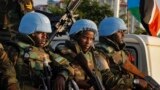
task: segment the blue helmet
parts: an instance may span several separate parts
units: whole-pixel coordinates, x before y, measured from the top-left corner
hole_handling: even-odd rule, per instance
[[[49,17],[47,17],[44,15],[40,13],[34,12],[30,12],[26,14],[22,17],[21,23],[20,21],[19,31],[20,33],[27,34],[27,35],[30,34],[37,32],[42,32],[51,33],[52,31],[50,22],[48,18]]]
[[[87,19],[82,19],[77,21],[72,25],[72,26],[69,32],[69,35],[76,35],[78,32],[83,31],[87,29],[89,29],[93,30],[93,33],[94,31],[96,35],[98,30],[98,29],[96,24],[92,21]]]
[[[122,19],[114,17],[108,17],[110,18],[105,18],[100,22],[99,27],[99,36],[108,36],[113,34],[117,32],[117,31],[126,30],[127,30],[127,29],[126,25]]]

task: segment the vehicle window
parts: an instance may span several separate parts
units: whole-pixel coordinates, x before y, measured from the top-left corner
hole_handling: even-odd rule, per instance
[[[131,46],[127,46],[126,48],[129,53],[130,58],[132,63],[136,65],[137,67],[138,65],[138,61],[137,63],[138,57],[138,53],[136,49],[137,48],[135,48]]]

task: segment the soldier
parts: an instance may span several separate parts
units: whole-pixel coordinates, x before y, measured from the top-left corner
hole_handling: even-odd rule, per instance
[[[11,46],[14,46],[9,49],[11,51],[13,51],[9,53],[11,59],[14,63],[17,75],[17,78],[20,84],[20,86],[21,90],[35,90],[39,89],[46,90],[51,90],[51,89],[53,85],[52,80],[56,74],[57,78],[55,77],[58,82],[56,82],[56,90],[63,90],[60,88],[64,88],[65,86],[65,82],[60,82],[67,80],[68,72],[68,71],[63,68],[64,67],[58,68],[60,67],[57,62],[53,61],[56,60],[63,60],[64,58],[52,52],[45,48],[46,47],[47,40],[48,38],[47,33],[52,33],[51,26],[49,19],[44,15],[36,12],[31,12],[24,15],[20,23],[19,29],[20,35],[19,34],[16,40],[16,43],[11,43]],[[53,71],[56,69],[56,72]],[[51,65],[48,64],[51,63]]]
[[[25,13],[30,12],[34,10],[33,5],[33,4],[32,0],[0,0],[0,33],[1,31],[0,36],[0,41],[4,41],[12,39],[16,34],[17,33],[19,24],[22,17]]]
[[[71,39],[70,41],[67,41],[64,43],[59,44],[56,48],[56,52],[57,52],[64,56],[68,61],[58,61],[62,64],[69,62],[68,63],[68,65],[72,68],[68,68],[71,73],[72,77],[76,82],[81,90],[94,90],[96,89],[93,84],[93,83],[97,81],[92,80],[94,81],[90,80],[93,79],[87,75],[88,73],[83,68],[80,64],[79,62],[80,60],[83,62],[80,55],[80,57],[78,57],[79,53],[82,53],[86,59],[86,64],[89,68],[89,70],[95,74],[99,79],[101,77],[100,71],[102,71],[108,69],[109,69],[108,65],[106,61],[107,60],[99,60],[95,59],[95,56],[98,56],[99,53],[95,51],[94,50],[94,43],[95,37],[97,34],[97,28],[96,24],[92,21],[87,19],[82,19],[77,21],[72,25],[72,26],[69,32],[69,35]],[[102,90],[103,90],[103,85],[101,89]],[[98,80],[100,80],[100,84],[101,83],[101,79]]]
[[[9,59],[5,51],[4,50],[3,46],[2,45],[1,43],[0,46],[0,88],[3,90],[19,90],[19,87],[18,82],[16,78],[16,73],[13,65]]]
[[[108,17],[110,18],[106,18],[101,21],[99,27],[99,42],[96,46],[98,50],[102,52],[110,60],[106,61],[109,63],[109,68],[110,66],[111,71],[114,75],[114,77],[109,77],[113,75],[107,75],[107,74],[103,76],[103,81],[105,85],[106,89],[123,90],[133,89],[134,87],[132,86],[137,85],[139,85],[144,88],[148,87],[147,86],[147,84],[144,80],[140,79],[134,79],[133,75],[129,73],[129,72],[125,70],[123,66],[128,63],[134,67],[134,68],[136,67],[132,65],[129,60],[128,55],[124,48],[125,48],[125,43],[123,40],[124,36],[124,32],[128,29],[127,28],[123,20],[119,18],[113,17]],[[129,68],[128,66],[127,68]]]

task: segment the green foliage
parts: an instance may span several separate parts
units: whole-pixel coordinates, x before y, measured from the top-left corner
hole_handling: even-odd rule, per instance
[[[146,30],[143,29],[139,27],[136,27],[136,32],[135,30],[134,34],[145,34],[146,35],[147,34]]]
[[[79,14],[80,18],[83,18],[90,19],[94,21],[98,24],[103,18],[107,16],[107,17],[112,16],[113,16],[113,13],[110,9],[109,5],[107,4],[101,5],[96,1],[87,0],[83,0],[83,1],[79,7],[78,8],[77,13]]]
[[[63,15],[65,13],[65,9],[63,9],[55,5],[49,5],[48,8],[49,11],[55,15]]]
[[[112,16],[113,16],[113,12],[110,10],[110,6],[108,4],[100,5],[96,0],[90,1],[92,0],[82,0],[81,4],[80,5],[76,11],[76,12],[74,13],[79,15],[79,19],[80,18],[90,19],[94,21],[98,24],[103,18],[107,16],[107,17]],[[58,14],[63,15],[65,12],[65,7],[64,9],[57,7],[59,6],[53,5],[55,6],[51,5],[50,5],[48,9],[55,15],[60,15]],[[65,2],[64,0],[65,4],[67,4],[69,0],[65,0]]]

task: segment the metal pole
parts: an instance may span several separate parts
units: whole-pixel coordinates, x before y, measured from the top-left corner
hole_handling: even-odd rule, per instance
[[[135,29],[134,31],[135,21],[135,20],[134,16],[131,16],[131,33],[134,33]]]
[[[120,4],[120,0],[115,0],[114,3],[114,17],[119,17],[119,10]]]

